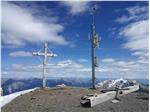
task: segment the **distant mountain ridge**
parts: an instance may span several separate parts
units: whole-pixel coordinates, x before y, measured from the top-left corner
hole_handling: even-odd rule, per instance
[[[149,88],[148,84],[143,84],[143,83],[136,80],[127,79],[119,78],[121,79],[116,79],[106,80],[99,83],[98,82],[96,86],[97,88],[110,89],[114,89],[117,85],[117,87],[122,88],[135,85],[138,84],[139,84],[140,87],[139,92],[141,91],[144,92],[149,93]]]
[[[96,86],[99,87],[107,89],[115,88],[116,86],[120,88],[129,87],[127,86],[132,86],[139,83],[139,82],[135,80],[133,80],[129,79],[131,80],[127,79],[129,80],[121,78],[120,79],[110,80],[106,80],[97,84]]]
[[[42,85],[42,80],[37,78],[32,78],[34,79],[8,79],[4,81],[2,81],[3,96],[4,95],[5,95],[20,91],[33,88],[37,87],[41,87]],[[57,79],[48,79],[47,82],[47,86],[50,87],[54,87],[61,84],[65,84],[66,86],[70,86],[85,87],[90,87],[91,83],[91,81],[90,80],[86,80],[75,78],[57,78],[59,79],[55,78]]]
[[[31,79],[2,79],[2,83],[3,95],[7,95],[12,93],[24,90],[31,89],[37,87],[41,87],[42,85],[42,79],[37,78],[33,78]],[[55,86],[63,84],[67,86],[85,87],[87,88],[91,87],[91,79],[89,78],[52,78],[47,80],[47,86],[50,87],[55,87]],[[147,90],[148,86],[149,85],[142,84],[141,83],[141,88],[142,92],[144,90],[149,91]],[[107,79],[97,79],[96,82],[96,84],[100,84],[101,83],[105,80]],[[113,80],[112,78],[111,82]]]

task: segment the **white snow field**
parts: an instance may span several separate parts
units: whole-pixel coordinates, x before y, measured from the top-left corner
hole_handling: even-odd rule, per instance
[[[32,88],[34,89],[30,89],[22,91],[21,91],[14,93],[4,96],[1,96],[0,99],[0,103],[1,101],[0,107],[2,107],[13,100],[14,99],[19,96],[27,93],[33,91],[37,89],[38,88]]]

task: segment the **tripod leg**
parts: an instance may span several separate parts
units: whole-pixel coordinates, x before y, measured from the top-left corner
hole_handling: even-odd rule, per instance
[[[118,90],[116,90],[115,99],[118,100],[118,96],[117,98],[118,94]]]

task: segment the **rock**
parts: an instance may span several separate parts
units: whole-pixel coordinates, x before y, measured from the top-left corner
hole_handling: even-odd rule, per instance
[[[60,84],[60,85],[55,86],[57,87],[66,87],[66,85],[64,84]]]

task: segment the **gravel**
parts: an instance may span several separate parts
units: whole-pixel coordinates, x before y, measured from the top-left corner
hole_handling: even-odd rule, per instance
[[[118,98],[121,100],[119,101],[120,102],[115,104],[111,102],[111,100],[95,106],[91,108],[83,107],[80,104],[80,98],[84,95],[91,93],[96,93],[94,92],[100,93],[99,90],[93,90],[85,88],[69,87],[66,87],[62,88],[53,88],[39,89],[34,91],[20,96],[15,99],[3,107],[1,109],[2,112],[148,112],[149,108],[149,97],[148,93],[140,92],[131,93]]]

